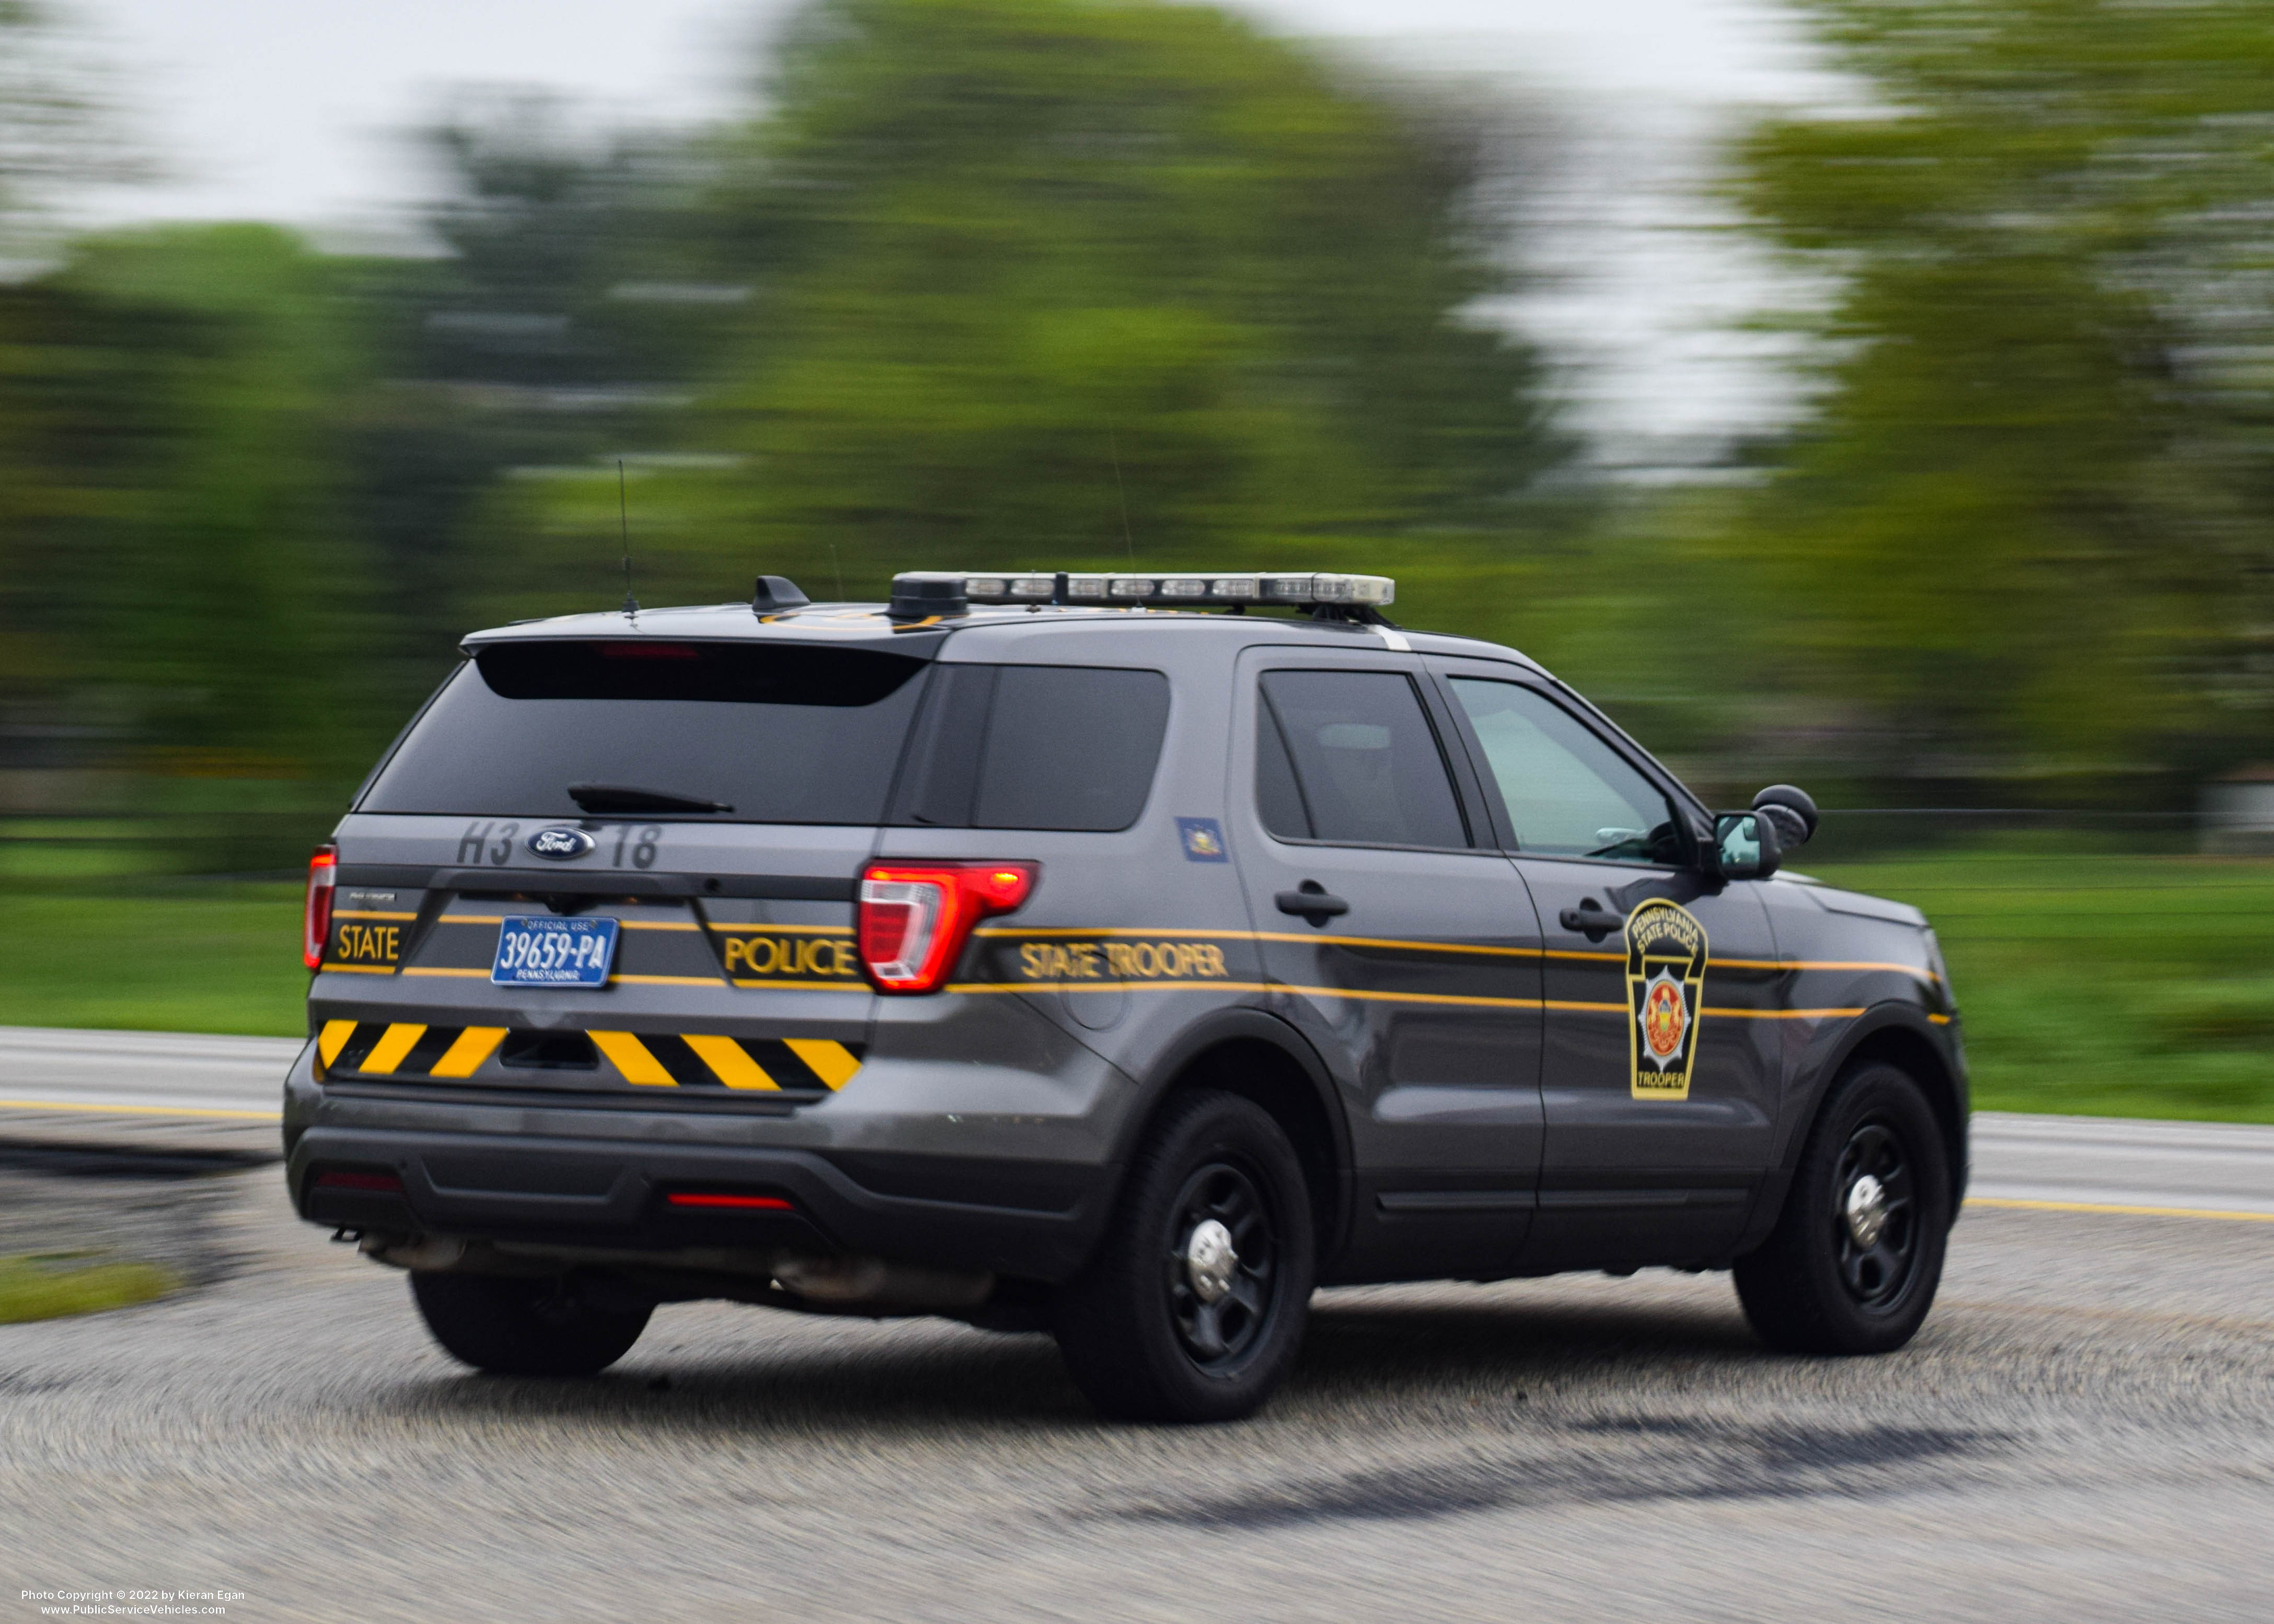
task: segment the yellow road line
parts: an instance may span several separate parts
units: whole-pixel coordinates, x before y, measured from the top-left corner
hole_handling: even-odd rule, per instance
[[[220,1109],[162,1107],[0,1099],[0,1109],[66,1112],[252,1120],[272,1122],[281,1120],[281,1113]]]
[[[1982,1197],[1969,1197],[1965,1206],[2006,1209],[2078,1213],[2118,1215],[2143,1215],[2247,1222],[2274,1223],[2274,1214],[2218,1209],[2120,1204],[2085,1203]]]

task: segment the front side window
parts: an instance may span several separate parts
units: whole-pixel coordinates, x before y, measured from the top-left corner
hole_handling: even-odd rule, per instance
[[[1480,744],[1520,851],[1536,854],[1662,865],[1679,862],[1681,853],[1671,807],[1652,782],[1576,718],[1536,690],[1517,683],[1456,677],[1449,683]]]
[[[1258,805],[1267,829],[1280,838],[1448,849],[1468,846],[1467,831],[1434,729],[1409,677],[1391,672],[1282,671],[1263,676],[1258,743]]]

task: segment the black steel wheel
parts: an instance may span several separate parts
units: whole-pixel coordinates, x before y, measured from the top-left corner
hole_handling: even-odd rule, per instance
[[[1824,1355],[1888,1352],[1907,1343],[1924,1320],[1938,1289],[1952,1212],[1948,1153],[1941,1125],[1916,1080],[1894,1065],[1870,1063],[1845,1075],[1830,1090],[1805,1143],[1776,1227],[1761,1248],[1737,1261],[1733,1274],[1748,1320],[1765,1342],[1781,1350]]]
[[[463,1362],[486,1372],[530,1376],[584,1376],[598,1372],[626,1354],[644,1329],[652,1310],[599,1306],[580,1299],[564,1280],[414,1271],[410,1279],[414,1298],[433,1336],[447,1351]]]
[[[1828,1216],[1834,1239],[1841,1278],[1852,1300],[1870,1311],[1898,1299],[1917,1264],[1920,1237],[1913,1170],[1898,1132],[1886,1122],[1875,1117],[1856,1129],[1838,1159],[1831,1184],[1832,1210]]]
[[[1176,1214],[1163,1263],[1178,1334],[1188,1354],[1203,1372],[1218,1372],[1235,1368],[1262,1335],[1270,1312],[1277,1243],[1269,1206],[1248,1175],[1238,1166],[1220,1162],[1203,1166],[1188,1178],[1175,1204]]]
[[[1266,1111],[1244,1097],[1211,1090],[1177,1094],[1166,1105],[1139,1152],[1097,1252],[1083,1273],[1057,1293],[1052,1325],[1075,1383],[1103,1414],[1123,1419],[1193,1422],[1239,1418],[1258,1409],[1283,1380],[1299,1347],[1315,1267],[1310,1206],[1300,1164],[1285,1134]]]

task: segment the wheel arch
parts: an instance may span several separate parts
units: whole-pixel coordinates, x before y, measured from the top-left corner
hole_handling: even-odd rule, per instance
[[[1892,1004],[1871,1008],[1852,1024],[1823,1067],[1804,1127],[1795,1135],[1785,1161],[1788,1167],[1796,1162],[1834,1081],[1861,1065],[1878,1062],[1893,1064],[1913,1078],[1925,1094],[1943,1135],[1952,1175],[1954,1207],[1963,1202],[1969,1174],[1969,1093],[1962,1068],[1957,1064],[1944,1034],[1922,1011],[1909,1004]]]
[[[1126,1169],[1167,1102],[1178,1094],[1196,1087],[1216,1087],[1250,1100],[1271,1115],[1289,1136],[1308,1182],[1319,1255],[1322,1261],[1335,1255],[1346,1239],[1350,1214],[1352,1160],[1349,1124],[1328,1070],[1306,1041],[1290,1024],[1262,1011],[1239,1009],[1219,1011],[1186,1031],[1151,1068],[1143,1107],[1132,1114],[1116,1162]]]
[[[1858,1065],[1883,1061],[1899,1067],[1919,1082],[1942,1132],[1952,1173],[1954,1215],[1962,1207],[1969,1170],[1969,1101],[1964,1070],[1943,1029],[1929,1019],[1927,1011],[1913,1004],[1892,1001],[1868,1009],[1852,1020],[1818,1059],[1811,1061],[1812,1080],[1776,1162],[1761,1185],[1751,1215],[1732,1253],[1742,1256],[1759,1246],[1773,1231],[1809,1138],[1837,1081]]]

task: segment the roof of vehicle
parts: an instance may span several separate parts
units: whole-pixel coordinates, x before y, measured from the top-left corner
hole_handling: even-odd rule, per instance
[[[975,605],[955,618],[894,621],[877,603],[821,603],[759,616],[746,601],[722,604],[574,614],[523,621],[469,634],[462,642],[468,650],[504,641],[591,638],[695,641],[807,641],[893,647],[921,657],[931,653],[947,635],[982,630],[998,634],[1068,627],[1126,628],[1133,634],[1165,632],[1232,638],[1249,644],[1316,640],[1324,644],[1411,648],[1420,652],[1510,660],[1539,671],[1538,664],[1516,650],[1473,638],[1334,620],[1276,614],[1070,605]]]

